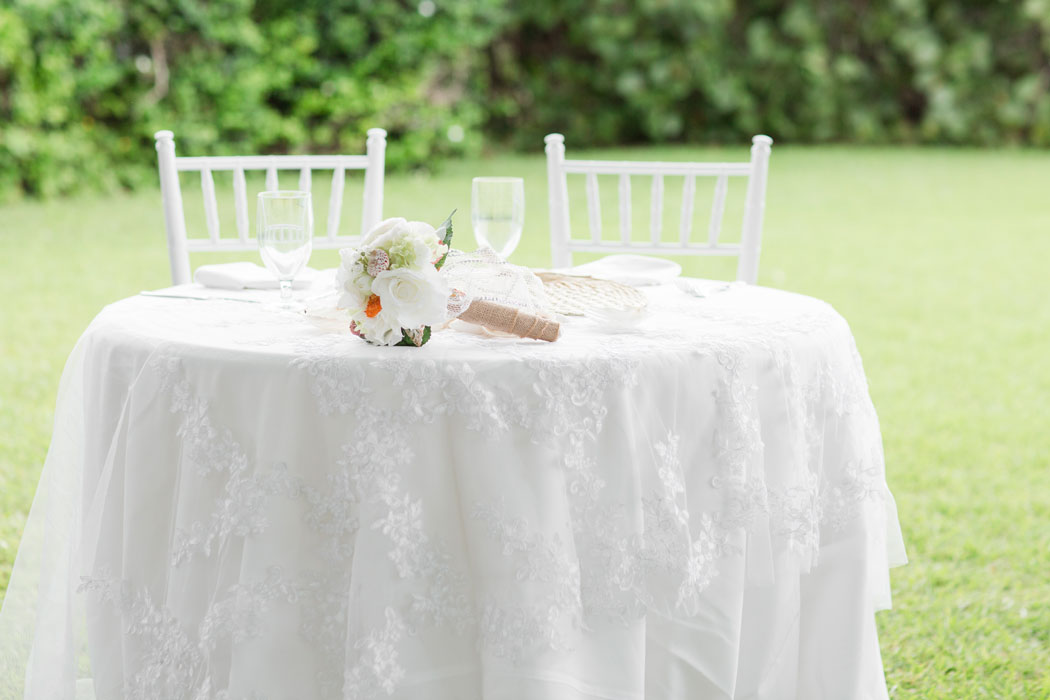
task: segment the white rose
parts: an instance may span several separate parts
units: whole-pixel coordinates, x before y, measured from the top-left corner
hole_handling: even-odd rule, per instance
[[[360,295],[355,292],[342,292],[339,296],[336,303],[337,308],[343,309],[354,310],[363,308],[367,302],[367,299],[363,299]]]
[[[410,234],[416,237],[420,240],[428,243],[433,240],[437,239],[436,229],[432,226],[425,222],[417,221],[413,221],[406,224]]]
[[[361,260],[361,254],[359,250],[351,248],[340,249],[341,264],[336,274],[336,285],[340,295],[337,304],[340,308],[356,309],[364,307],[371,292],[372,279]]]
[[[420,269],[402,268],[383,271],[375,279],[370,289],[380,297],[383,313],[390,312],[404,328],[417,328],[421,326],[438,324],[445,320],[448,295],[448,288],[444,279],[433,267],[428,265]]]
[[[352,314],[351,319],[354,323],[358,333],[362,334],[368,341],[382,345],[395,345],[403,339],[403,335],[400,322],[395,316],[384,308],[372,318],[368,317],[364,310]]]
[[[408,226],[413,227],[413,232],[420,237],[430,250],[431,263],[435,263],[448,251],[448,247],[442,241],[445,233],[445,229],[438,230],[428,224],[421,222],[409,222]]]
[[[361,254],[360,250],[356,248],[349,247],[345,248],[342,248],[338,251],[340,258],[341,267],[345,267],[349,268],[353,263],[360,260]]]
[[[351,282],[357,292],[367,298],[371,293],[371,287],[373,279],[368,273],[363,264],[359,264],[360,269],[354,272]]]
[[[408,223],[405,218],[395,217],[384,220],[362,238],[361,245],[361,249],[364,250],[382,246],[375,245],[375,241],[396,229]]]
[[[337,307],[351,310],[364,308],[366,305],[371,292],[369,288],[372,278],[365,275],[367,279],[367,285],[361,284],[353,280],[348,281],[342,284],[339,288],[340,293],[337,303]],[[362,292],[361,286],[366,286],[366,290]]]

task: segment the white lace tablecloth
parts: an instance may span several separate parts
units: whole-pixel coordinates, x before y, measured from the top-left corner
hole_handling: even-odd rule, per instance
[[[639,325],[606,333],[587,320],[569,321],[553,345],[442,331],[424,348],[378,348],[261,304],[135,297],[107,307],[88,328],[70,358],[61,384],[53,440],[0,619],[0,697],[179,699],[653,700],[715,698],[886,698],[873,612],[890,605],[888,567],[905,562],[894,504],[885,482],[880,431],[847,322],[822,301],[768,289],[736,286],[700,299],[669,286],[648,289],[651,312]]]

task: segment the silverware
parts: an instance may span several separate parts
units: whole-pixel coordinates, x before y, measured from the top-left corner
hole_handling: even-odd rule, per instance
[[[258,299],[253,299],[240,297],[220,296],[214,296],[199,294],[144,291],[139,292],[139,296],[144,296],[164,298],[184,299],[202,301],[222,300],[249,303],[263,303]]]
[[[693,281],[686,278],[679,278],[674,282],[678,288],[685,293],[698,298],[705,298],[718,293],[731,289],[734,283],[728,283],[704,289],[702,285],[697,284]]]

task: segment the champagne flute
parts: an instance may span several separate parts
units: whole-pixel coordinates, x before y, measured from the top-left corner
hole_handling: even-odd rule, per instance
[[[265,191],[258,194],[257,231],[260,254],[267,269],[279,280],[281,307],[294,310],[292,302],[292,286],[295,277],[308,261],[312,250],[313,219],[311,193],[303,191]]]
[[[475,237],[479,245],[491,247],[501,258],[506,259],[513,253],[520,241],[523,227],[525,203],[523,178],[509,177],[479,177],[472,180],[472,223]]]

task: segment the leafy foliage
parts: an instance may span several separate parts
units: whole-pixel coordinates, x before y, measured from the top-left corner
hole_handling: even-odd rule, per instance
[[[395,344],[395,346],[401,346],[420,347],[428,342],[431,336],[432,330],[430,326],[424,326],[422,330],[418,332],[418,336],[413,337],[412,332],[402,329],[403,336],[401,341]]]
[[[155,178],[152,132],[166,127],[175,131],[180,152],[194,154],[280,152],[361,152],[368,127],[381,126],[389,130],[388,163],[394,169],[446,154],[476,151],[480,143],[477,128],[484,116],[476,100],[467,99],[476,49],[490,40],[495,0],[448,0],[431,16],[425,16],[433,6],[359,0],[280,2],[273,0],[145,0],[10,0],[0,8],[0,194],[17,190],[44,196],[72,191],[87,183],[128,186]]]
[[[535,145],[545,132],[562,131],[574,145],[642,142],[739,140],[756,133],[769,133],[779,140],[993,144],[1026,143],[1050,146],[1050,2],[966,2],[959,0],[897,0],[888,3],[773,0],[695,2],[685,0],[544,0],[522,4],[513,22],[502,30],[489,48],[491,107],[488,128],[521,144]]]
[[[152,132],[171,127],[183,154],[360,151],[367,127],[381,125],[391,133],[387,159],[391,169],[423,165],[445,155],[477,153],[483,134],[533,151],[547,131],[565,132],[574,147],[617,143],[738,141],[761,131],[780,140],[1050,145],[1050,1],[913,0],[829,2],[825,0],[532,0],[526,3],[492,0],[279,2],[275,0],[7,0],[0,8],[0,196],[61,194],[88,184],[104,188],[154,181]]]

